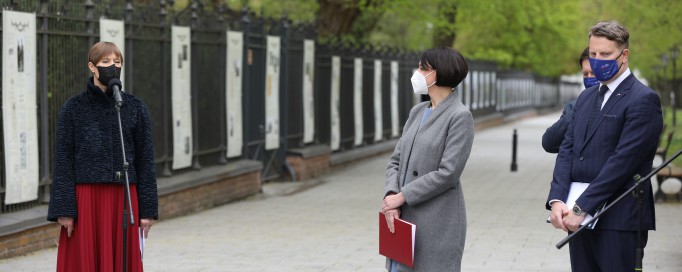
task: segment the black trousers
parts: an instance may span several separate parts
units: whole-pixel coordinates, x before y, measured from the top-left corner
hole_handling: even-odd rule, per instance
[[[569,248],[572,271],[577,272],[612,272],[634,271],[635,266],[637,242],[637,231],[591,230],[585,229],[579,234],[573,238],[569,244]],[[646,246],[648,235],[648,231],[642,231],[642,249]]]

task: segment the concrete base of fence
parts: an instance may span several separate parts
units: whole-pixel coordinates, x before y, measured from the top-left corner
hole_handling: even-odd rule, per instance
[[[0,220],[0,259],[23,255],[37,250],[54,246],[57,244],[59,233],[59,226],[55,223],[46,221],[47,215],[47,204],[30,209],[2,215],[2,220]]]
[[[157,179],[159,195],[159,213],[160,219],[166,219],[196,212],[237,200],[261,192],[261,172],[262,166],[261,161],[241,160],[222,165],[203,168],[199,171],[192,171],[166,178]],[[13,213],[3,214],[0,223],[0,259],[17,256],[57,245],[59,230],[58,224],[46,221],[47,211],[47,204],[33,208]]]
[[[296,176],[296,180],[306,180],[323,174],[329,171],[330,160],[331,156],[331,149],[326,145],[317,144],[319,145],[306,146],[302,148],[290,149],[287,153],[286,159],[289,164],[294,170]],[[290,175],[288,178],[291,179]]]
[[[262,163],[258,161],[246,160],[240,160],[226,164],[203,168],[199,171],[192,171],[166,178],[158,179],[159,207],[159,215],[161,219],[166,219],[192,213],[234,201],[260,192],[262,183],[261,176]]]
[[[504,122],[506,123],[525,119],[538,116],[538,110],[534,108],[530,109],[527,109],[519,111],[507,113],[504,117]]]
[[[334,168],[345,165],[351,162],[370,157],[375,155],[382,154],[393,151],[399,139],[392,139],[377,143],[366,146],[359,147],[351,150],[336,153],[332,154],[330,161],[330,166],[334,167]],[[387,154],[387,156],[391,154]]]
[[[501,113],[495,113],[484,116],[474,118],[474,123],[475,131],[479,131],[484,129],[493,127],[498,126],[504,123],[504,115]]]

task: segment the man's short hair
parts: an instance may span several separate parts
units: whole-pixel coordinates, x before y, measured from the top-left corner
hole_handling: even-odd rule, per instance
[[[449,47],[439,47],[437,48],[429,49],[423,53],[420,59],[420,64],[422,68],[430,68],[436,70],[437,79],[435,85],[445,87],[455,88],[468,75],[468,66],[466,61],[459,51]]]
[[[594,36],[607,38],[608,40],[616,42],[617,46],[624,49],[629,47],[629,33],[626,28],[616,21],[603,21],[598,23],[591,28],[589,33],[589,37]]]

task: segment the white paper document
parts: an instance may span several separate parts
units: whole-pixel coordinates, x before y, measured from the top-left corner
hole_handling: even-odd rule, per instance
[[[566,202],[567,208],[572,209],[577,199],[588,187],[590,183],[572,182]],[[585,224],[594,217],[588,213],[587,213],[581,225],[585,225]],[[598,220],[598,219],[592,223],[589,227],[590,229],[594,229]],[[603,208],[605,206],[602,206],[602,210]]]
[[[138,229],[139,238],[139,242],[140,248],[141,259],[143,259],[144,250],[145,242],[144,232],[144,228],[140,227]]]
[[[575,202],[580,195],[588,188],[589,184],[590,183],[572,182],[570,187],[569,194],[565,203],[569,209],[572,209],[575,204]],[[581,224],[581,226],[586,224],[590,220],[594,217],[588,213],[585,218]],[[594,229],[598,221],[597,218],[589,227],[590,229]],[[598,214],[606,207],[605,203],[601,205]],[[550,216],[546,220],[547,223],[550,223]]]

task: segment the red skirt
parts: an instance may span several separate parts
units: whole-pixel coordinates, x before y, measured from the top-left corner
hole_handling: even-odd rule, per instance
[[[124,200],[124,186],[109,184],[76,184],[76,193],[78,217],[74,223],[74,229],[69,239],[66,229],[62,227],[58,247],[57,271],[94,271],[107,272],[122,271],[122,255],[123,243],[121,238],[122,230],[122,211]],[[139,218],[137,193],[135,185],[130,184],[130,188],[132,204],[135,217],[135,226],[128,226],[127,249],[127,271],[143,271],[142,260],[140,251],[139,232]]]

